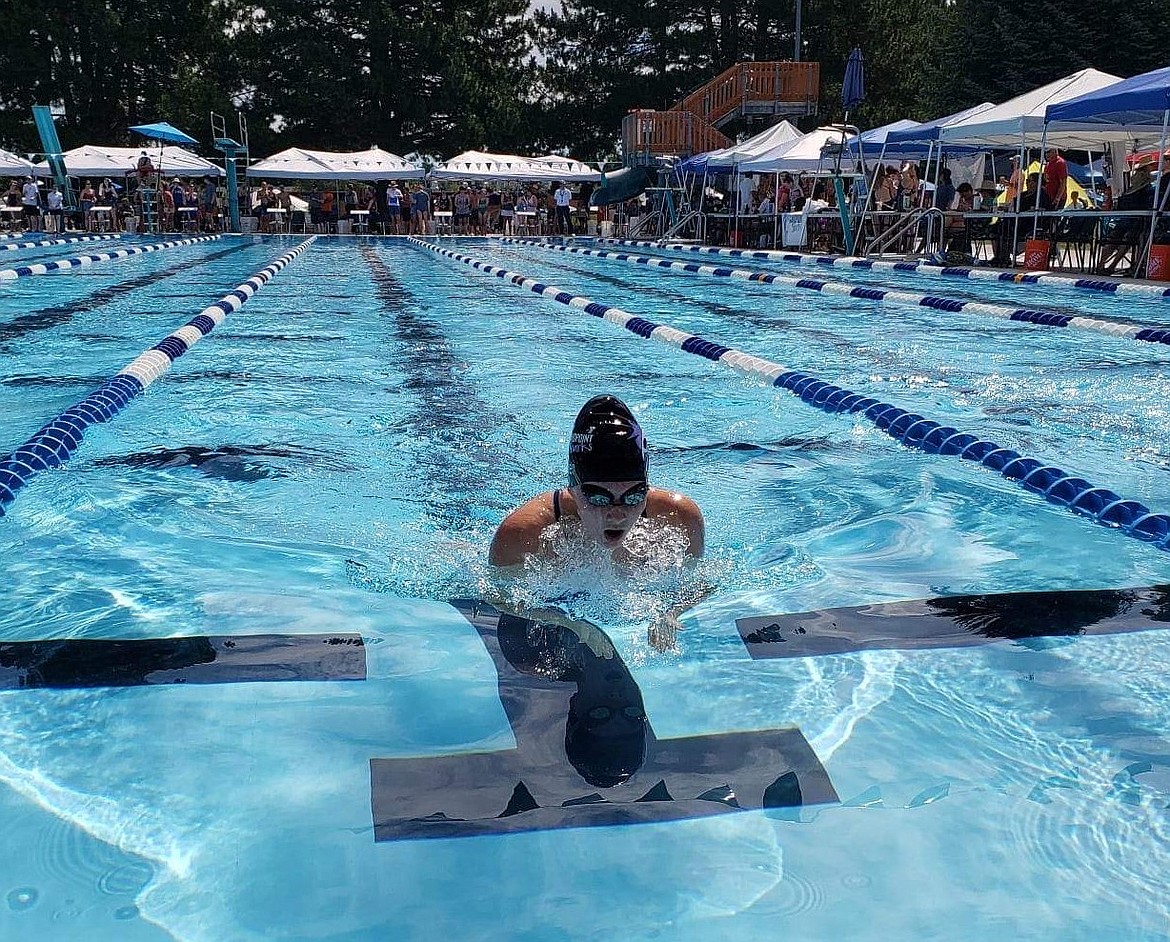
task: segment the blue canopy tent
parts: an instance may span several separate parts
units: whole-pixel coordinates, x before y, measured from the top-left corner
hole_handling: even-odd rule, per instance
[[[1170,124],[1170,66],[1133,77],[1048,107],[1045,112],[1045,132],[1091,135],[1099,140],[1140,144],[1158,141],[1158,155],[1165,155]],[[1154,202],[1145,254],[1148,258],[1165,198],[1162,173],[1158,173],[1154,185]]]

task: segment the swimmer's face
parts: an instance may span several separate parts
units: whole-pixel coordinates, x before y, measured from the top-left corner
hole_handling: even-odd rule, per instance
[[[648,486],[645,481],[631,480],[614,482],[584,482],[571,488],[581,522],[586,535],[608,549],[616,549],[623,541],[630,530],[642,515],[645,509]]]

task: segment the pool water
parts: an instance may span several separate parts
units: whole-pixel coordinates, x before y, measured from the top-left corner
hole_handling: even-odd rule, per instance
[[[0,601],[0,644],[44,640],[361,636],[365,680],[275,670],[265,681],[23,687],[0,654],[0,818],[9,837],[0,871],[0,938],[51,940],[408,940],[765,939],[1170,939],[1165,875],[1170,861],[1170,632],[1159,629],[960,646],[753,659],[736,619],[954,595],[1170,584],[1170,554],[1073,514],[974,463],[908,450],[858,416],[831,416],[721,365],[650,341],[399,240],[319,239],[111,422],[93,426],[70,463],[31,479],[0,521],[7,590]],[[425,840],[379,839],[372,810],[375,759],[411,766],[513,749],[521,738],[485,637],[450,601],[492,592],[485,552],[497,522],[528,495],[564,484],[568,429],[581,403],[601,391],[620,395],[637,413],[651,443],[653,480],[693,495],[706,515],[708,554],[695,570],[665,562],[651,573],[535,566],[513,590],[601,626],[631,677],[658,742],[798,729],[840,800],[604,827],[570,827],[575,811],[527,830]],[[497,242],[443,240],[462,253],[812,374],[1040,458],[1165,512],[1170,400],[1164,347],[1099,335],[638,268]],[[296,244],[296,240],[229,238],[7,283],[0,290],[0,452],[12,449],[155,343]],[[1166,304],[962,282],[964,292],[1165,323]],[[684,616],[675,651],[651,647],[646,626],[703,585],[715,591]]]

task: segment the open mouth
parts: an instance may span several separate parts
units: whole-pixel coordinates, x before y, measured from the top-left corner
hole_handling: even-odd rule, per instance
[[[624,533],[624,529],[620,528],[608,528],[603,531],[604,538],[608,541],[615,541],[620,540]]]

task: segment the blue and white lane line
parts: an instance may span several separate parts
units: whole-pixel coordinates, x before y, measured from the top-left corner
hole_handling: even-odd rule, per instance
[[[0,244],[0,251],[15,251],[23,249],[79,243],[117,240],[123,237],[120,233],[108,234],[65,237],[53,239],[44,239],[37,241],[30,241],[15,243]]]
[[[31,476],[67,461],[80,446],[85,431],[90,425],[109,421],[153,382],[168,371],[176,360],[209,333],[231,313],[237,310],[288,264],[308,249],[317,237],[311,237],[291,251],[280,257],[134,360],[94,392],[49,422],[7,456],[0,457],[0,517]]]
[[[758,271],[677,261],[658,257],[584,248],[572,245],[533,240],[501,239],[502,243],[526,245],[654,268],[662,268],[716,277],[730,278],[767,284],[777,284],[834,295],[881,303],[920,306],[946,311],[985,315],[1002,319],[1053,327],[1064,327],[1101,332],[1120,338],[1170,345],[1170,327],[1143,325],[1049,311],[1016,308],[1006,305],[994,304],[806,278],[798,278]]]
[[[1170,298],[1170,288],[1105,279],[1078,278],[1042,272],[1019,272],[961,266],[940,266],[925,262],[879,260],[848,256],[822,256],[772,250],[746,250],[663,242],[605,239],[597,241],[618,245],[664,248],[670,251],[752,258],[820,267],[837,267],[881,271],[913,272],[951,277],[1032,285],[1042,284],[1056,287],[1155,298]]]
[[[21,266],[11,269],[0,270],[0,280],[8,280],[89,266],[99,262],[128,257],[193,244],[217,240],[221,238],[220,233],[186,239],[128,247],[109,252],[80,256],[54,261]]]
[[[612,306],[605,305],[487,263],[411,237],[411,243],[549,299],[625,328],[642,338],[658,340],[707,359],[724,364],[798,395],[804,402],[829,413],[860,414],[898,442],[930,454],[949,455],[977,462],[1052,502],[1092,521],[1170,551],[1170,515],[1152,512],[1148,507],[1037,459],[900,408],[823,381],[811,375],[629,313]]]

